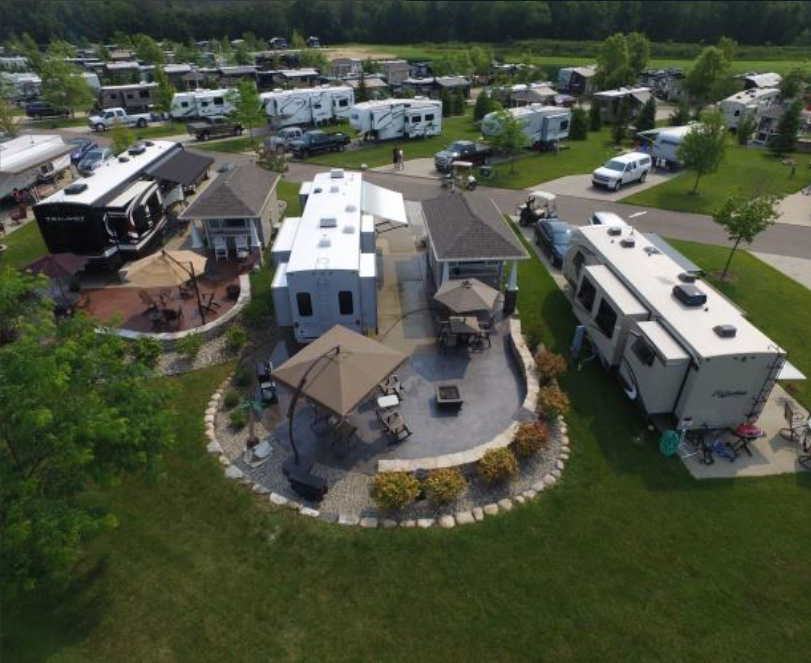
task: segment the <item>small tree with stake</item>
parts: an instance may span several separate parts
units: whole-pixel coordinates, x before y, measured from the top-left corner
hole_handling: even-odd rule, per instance
[[[769,150],[777,156],[782,156],[794,150],[801,124],[801,114],[804,103],[800,100],[796,100],[788,105],[784,110],[778,122],[776,135],[769,142]]]
[[[775,207],[778,199],[775,194],[765,194],[749,199],[743,198],[739,192],[727,199],[722,208],[713,215],[714,221],[723,227],[727,231],[729,239],[734,243],[721,275],[722,280],[726,278],[731,261],[736,250],[742,241],[750,245],[759,234],[775,223],[778,213]]]
[[[699,181],[703,175],[716,171],[722,162],[725,154],[727,131],[721,115],[717,112],[710,112],[703,114],[701,123],[694,127],[682,139],[677,150],[677,159],[687,168],[695,171],[696,177],[692,191],[695,196],[697,192]]]
[[[500,131],[490,140],[491,144],[494,149],[506,153],[510,159],[510,173],[514,173],[514,157],[519,153],[521,149],[527,145],[528,140],[520,121],[507,110],[502,110],[497,113],[497,118],[500,125]]]
[[[260,125],[264,119],[261,100],[253,82],[249,80],[244,80],[240,82],[237,93],[230,93],[229,98],[230,102],[235,106],[234,118],[245,127],[248,129],[251,142],[252,144],[254,140],[254,128]]]

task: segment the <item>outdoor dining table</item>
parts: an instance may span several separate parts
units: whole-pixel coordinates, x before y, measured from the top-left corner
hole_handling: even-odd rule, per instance
[[[472,335],[479,334],[480,330],[478,319],[476,316],[449,316],[449,329],[450,333],[467,336]]]

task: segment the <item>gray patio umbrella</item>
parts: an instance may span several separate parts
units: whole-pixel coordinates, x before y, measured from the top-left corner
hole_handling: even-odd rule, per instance
[[[492,310],[499,295],[497,290],[475,278],[459,280],[447,280],[436,292],[434,299],[456,313]]]

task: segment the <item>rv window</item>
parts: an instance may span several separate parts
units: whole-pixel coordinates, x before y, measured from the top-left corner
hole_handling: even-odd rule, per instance
[[[592,282],[584,275],[577,297],[578,300],[588,312],[591,312],[596,295],[596,290]]]
[[[354,311],[353,302],[353,293],[350,291],[339,291],[338,295],[339,307],[339,311],[341,315],[352,315]]]
[[[585,262],[585,257],[583,253],[577,250],[573,258],[573,263],[575,267],[575,272],[578,277],[582,269],[582,267]]]
[[[310,317],[313,315],[312,300],[309,293],[297,293],[296,297],[299,315],[302,317]]]
[[[181,107],[184,108],[188,108],[189,104],[188,102],[184,101],[185,102],[181,102]]]
[[[649,344],[644,337],[639,336],[633,344],[632,349],[634,353],[643,365],[651,366],[656,356],[654,349]]]
[[[133,99],[134,97],[134,95],[132,93],[128,92],[127,94],[126,92],[126,98],[129,99]]]
[[[741,112],[740,110],[736,110],[734,113],[734,116],[737,117],[739,116]]]
[[[617,321],[617,314],[604,298],[600,304],[595,320],[598,327],[609,339],[613,336],[614,329]]]
[[[434,115],[432,114],[427,114],[425,117],[425,121],[428,122],[433,121],[434,119]]]
[[[567,120],[562,122],[561,123],[559,129],[562,131],[568,129],[569,125],[569,121]]]
[[[139,96],[142,98],[149,98],[149,90],[140,90],[139,92]]]
[[[201,105],[204,109],[205,108],[209,106],[209,102],[207,101],[202,101]]]
[[[412,122],[410,123],[417,123],[419,122],[421,118],[418,116],[412,116],[410,121]]]
[[[344,107],[348,106],[348,100],[346,99],[340,99],[338,102],[338,106],[340,107]]]
[[[222,97],[218,97],[213,99],[213,103],[216,105],[223,105],[224,103],[223,99]]]

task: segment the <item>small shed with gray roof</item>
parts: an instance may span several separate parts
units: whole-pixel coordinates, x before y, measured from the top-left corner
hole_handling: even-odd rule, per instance
[[[448,192],[438,197],[422,202],[422,210],[427,236],[428,264],[437,288],[450,279],[477,278],[497,288],[501,285],[506,262],[528,259],[529,255],[492,199],[479,196],[453,192]]]

